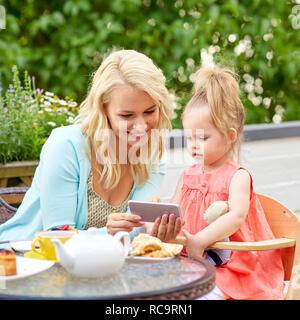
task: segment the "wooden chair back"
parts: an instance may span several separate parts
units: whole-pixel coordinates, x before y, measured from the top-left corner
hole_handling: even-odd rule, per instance
[[[12,206],[16,206],[20,204],[23,200],[25,194],[11,193],[13,194],[6,194],[0,195],[3,200],[7,203]]]
[[[22,202],[25,195],[25,194],[29,188],[30,187],[8,187],[6,188],[0,188],[0,197],[4,205],[7,205],[9,209],[13,209],[12,206],[18,207],[21,203]]]
[[[261,194],[257,194],[259,200],[262,206],[267,220],[276,239],[277,238],[290,238],[297,239],[298,222],[298,218],[296,214],[284,205],[278,201],[268,196]],[[294,262],[295,247],[286,248],[280,249],[281,253],[281,256],[285,272],[285,280],[290,280],[291,275]]]

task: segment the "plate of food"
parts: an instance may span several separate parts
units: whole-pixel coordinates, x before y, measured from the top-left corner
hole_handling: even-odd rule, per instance
[[[155,237],[149,235],[145,233],[141,233],[132,240],[130,253],[127,258],[127,261],[131,261],[138,262],[138,261],[145,262],[157,262],[172,259],[178,255],[182,251],[183,246],[179,244],[166,243]]]
[[[31,241],[23,240],[25,241],[14,241],[10,242],[11,247],[15,250],[23,252],[32,250],[31,243]]]
[[[1,249],[0,254],[0,281],[4,281],[21,279],[38,273],[46,270],[51,267],[54,263],[53,261],[45,260],[41,260],[28,258],[17,256],[10,250]]]

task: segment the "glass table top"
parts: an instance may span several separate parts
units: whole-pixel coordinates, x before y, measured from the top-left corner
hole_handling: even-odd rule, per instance
[[[154,296],[191,289],[195,287],[204,285],[209,281],[214,283],[215,268],[206,261],[191,258],[186,256],[181,255],[172,259],[158,262],[137,262],[129,260],[125,262],[119,272],[109,276],[100,278],[83,278],[71,275],[58,263],[56,263],[48,269],[37,274],[25,278],[6,281],[0,288],[0,298],[8,298],[17,299],[19,298],[34,299],[120,299],[141,298]]]

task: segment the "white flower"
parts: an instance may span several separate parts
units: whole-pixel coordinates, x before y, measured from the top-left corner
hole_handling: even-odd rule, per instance
[[[238,37],[234,34],[230,34],[228,37],[228,40],[231,42],[235,42],[237,38]]]
[[[246,73],[243,75],[243,79],[248,83],[253,84],[254,83],[254,79],[250,74]]]
[[[245,36],[244,39],[242,39],[234,49],[234,53],[235,51],[236,55],[239,55],[247,51],[247,57],[251,57],[253,54],[253,50],[251,48],[252,43],[251,42],[251,38],[249,36]]]
[[[245,56],[248,58],[252,57],[254,53],[254,50],[252,49],[247,49],[245,52]]]
[[[54,96],[54,93],[47,91],[46,90],[45,95],[50,96]]]
[[[271,103],[271,99],[269,97],[265,97],[263,100],[263,104],[267,107],[265,108],[269,108],[269,107]]]
[[[62,105],[67,105],[67,102],[63,100],[59,100],[59,103]]]
[[[282,120],[282,116],[278,114],[275,114],[272,119],[273,122],[277,124],[281,122]]]
[[[69,106],[72,107],[76,107],[77,105],[77,103],[73,101],[74,102],[69,102]]]
[[[255,85],[257,86],[261,86],[262,84],[262,80],[259,78],[258,77],[255,81]]]
[[[48,124],[53,127],[57,126],[55,125],[57,124],[51,121],[49,121]]]
[[[256,106],[260,105],[262,101],[262,97],[260,96],[256,96],[258,97],[253,98],[251,102]]]
[[[56,99],[49,97],[47,97],[47,100],[52,103],[56,103],[58,101]]]
[[[148,20],[148,24],[154,27],[156,24],[155,20],[152,18]]]
[[[273,51],[268,51],[266,55],[266,58],[269,60],[273,59]]]
[[[254,88],[253,84],[249,83],[246,83],[248,84],[244,84],[246,85],[244,86],[246,91],[250,93],[251,92],[253,92]]]
[[[263,36],[264,41],[268,41],[272,39],[273,38],[273,34],[272,33],[268,33]]]
[[[284,109],[282,106],[283,105],[276,105],[275,110],[277,115],[278,113],[281,117],[282,116],[285,110]]]
[[[213,58],[213,54],[212,54],[207,50],[204,48],[201,51],[201,58],[202,66],[213,66],[214,64]]]
[[[256,86],[255,88],[255,92],[259,94],[262,94],[263,92],[263,88],[259,86]]]

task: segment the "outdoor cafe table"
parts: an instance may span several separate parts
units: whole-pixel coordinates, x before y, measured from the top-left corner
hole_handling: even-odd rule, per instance
[[[6,281],[4,286],[0,287],[0,299],[97,299],[101,300],[144,299],[193,299],[204,295],[211,291],[215,285],[215,273],[214,266],[203,259],[195,259],[184,255],[180,255],[172,259],[156,262],[136,262],[127,259],[118,273],[102,278],[82,278],[74,276],[69,273],[58,263],[56,263],[48,269],[39,273],[25,278]]]

